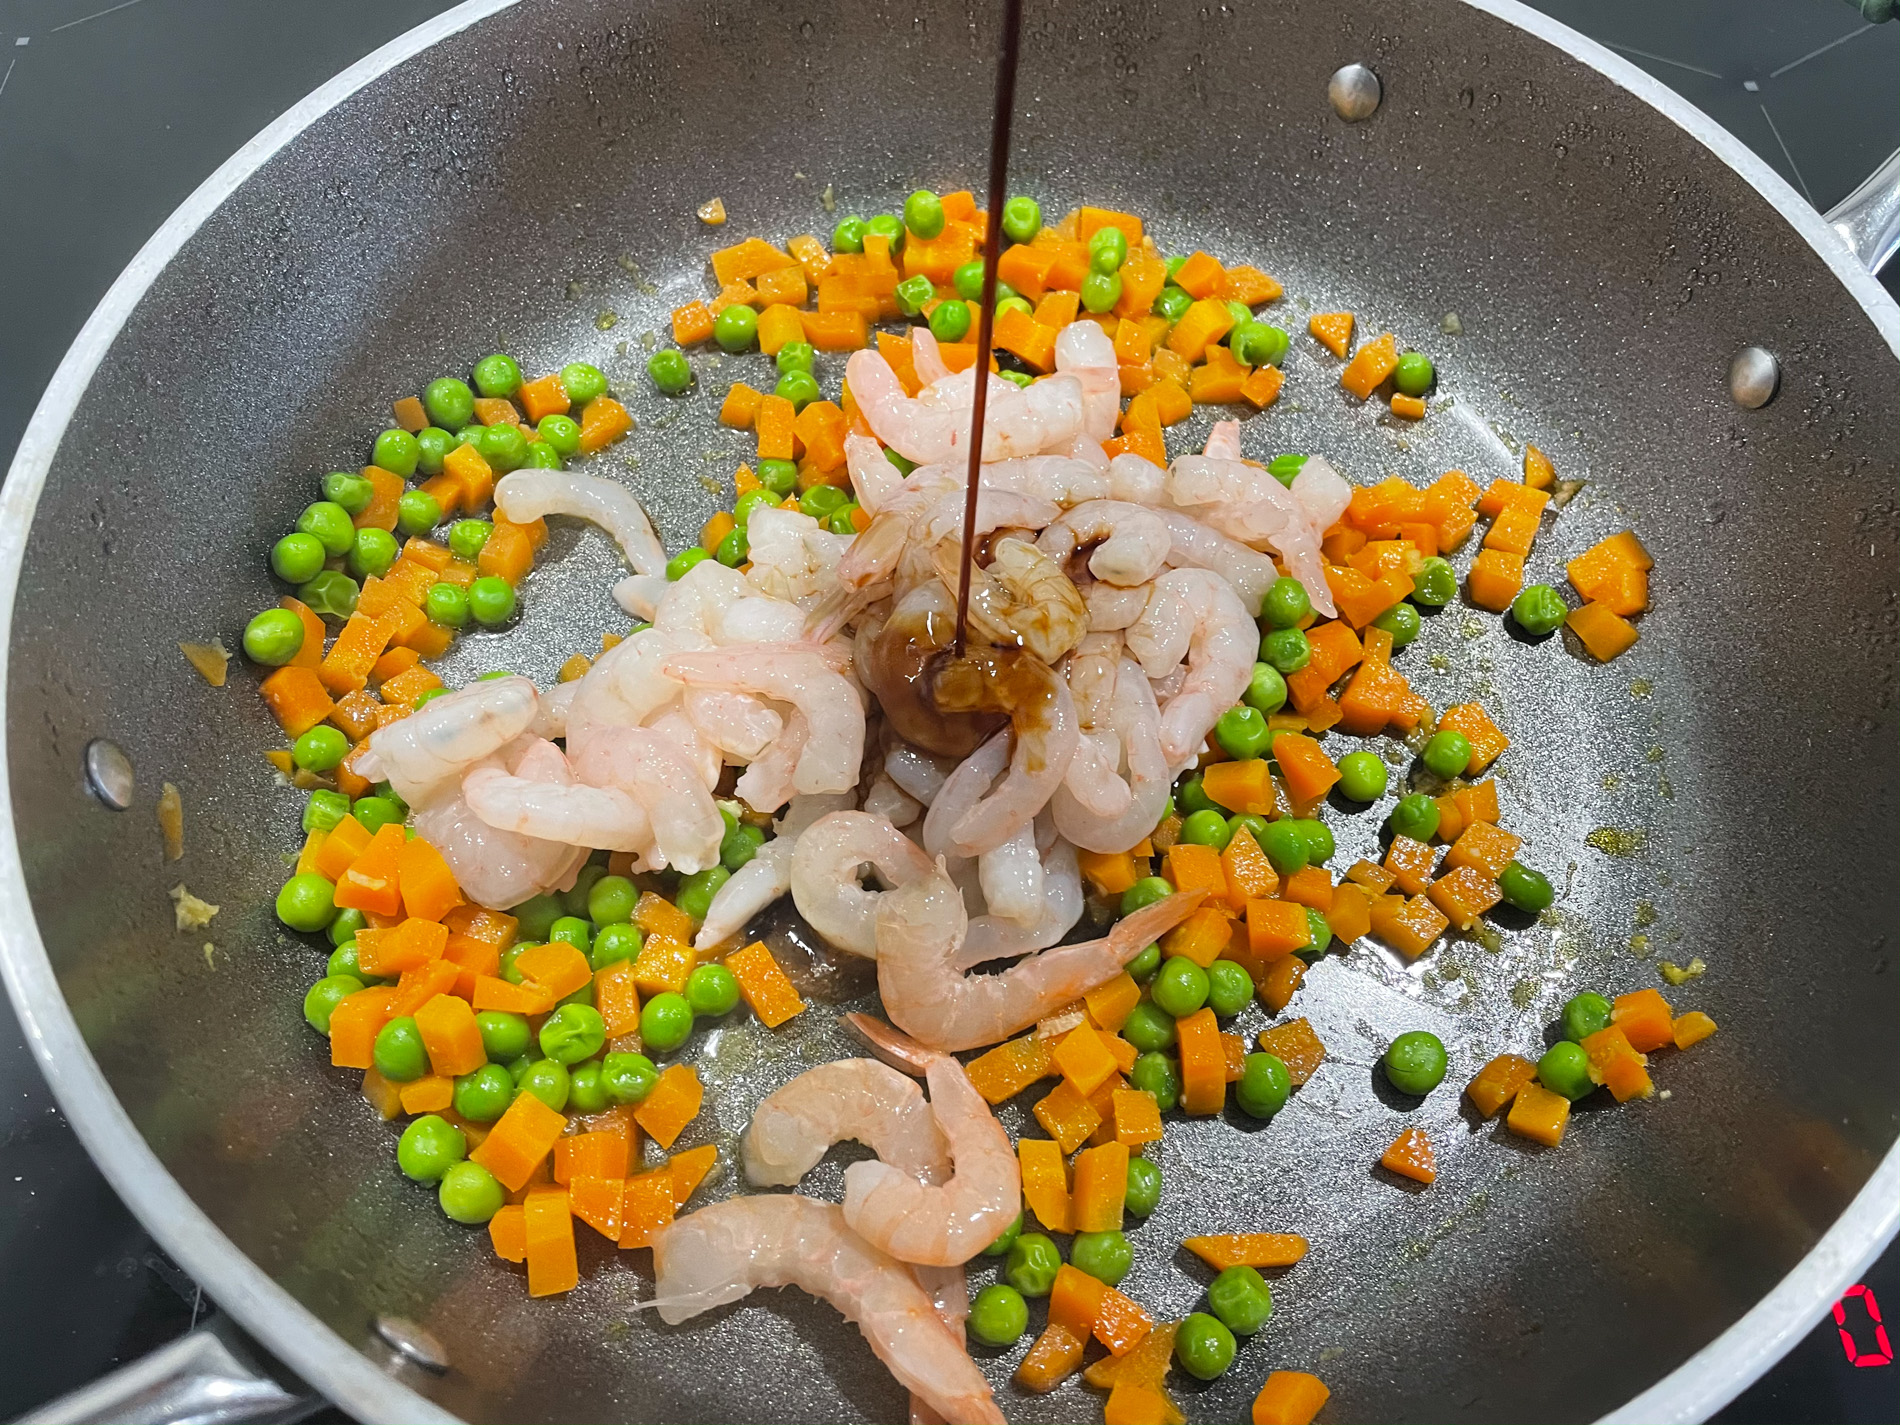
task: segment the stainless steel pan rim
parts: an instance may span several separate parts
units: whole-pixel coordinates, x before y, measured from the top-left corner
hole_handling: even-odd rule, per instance
[[[141,1221],[217,1300],[285,1362],[358,1418],[448,1422],[455,1418],[373,1364],[256,1267],[209,1219],[166,1171],[110,1089],[63,996],[33,917],[15,830],[10,815],[0,822],[0,972],[54,1095],[94,1159]],[[45,478],[71,418],[100,362],[155,279],[206,219],[264,163],[332,108],[413,56],[517,1],[469,0],[397,38],[316,90],[256,136],[208,178],[151,237],[91,314],[38,404],[0,493],[0,620],[10,627],[29,532]],[[1900,1144],[1895,1144],[1851,1204],[1802,1261],[1750,1311],[1671,1374],[1607,1417],[1610,1422],[1703,1420],[1757,1378],[1799,1339],[1900,1230]],[[1754,188],[1825,262],[1900,358],[1900,310],[1816,211],[1763,162],[1699,110],[1625,59],[1516,0],[1462,0],[1574,56],[1672,121]],[[12,806],[10,762],[0,757],[0,804]],[[4,688],[9,647],[0,641],[0,689]]]

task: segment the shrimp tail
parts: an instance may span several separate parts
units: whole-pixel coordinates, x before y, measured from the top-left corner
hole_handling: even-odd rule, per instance
[[[1168,931],[1188,918],[1199,906],[1207,893],[1204,889],[1178,892],[1139,910],[1119,921],[1112,929],[1108,938],[1124,964]]]
[[[851,1012],[840,1016],[840,1024],[882,1061],[902,1072],[921,1078],[938,1054],[885,1022],[860,1012]]]

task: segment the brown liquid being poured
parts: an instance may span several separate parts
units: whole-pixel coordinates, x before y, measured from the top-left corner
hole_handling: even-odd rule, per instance
[[[873,643],[869,659],[860,660],[859,675],[877,700],[888,722],[908,742],[937,755],[967,757],[1003,723],[1002,717],[975,713],[968,708],[943,708],[934,700],[932,668],[949,655],[955,632],[952,614],[944,607],[911,603],[898,607]]]

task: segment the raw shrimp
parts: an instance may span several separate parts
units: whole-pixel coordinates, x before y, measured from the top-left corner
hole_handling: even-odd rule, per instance
[[[968,611],[970,625],[994,643],[1024,647],[1046,664],[1053,664],[1077,644],[1087,631],[1088,613],[1080,594],[1058,564],[1029,541],[1012,535],[994,541],[989,567],[972,570]],[[961,551],[956,542],[947,539],[934,547],[936,572],[950,591],[958,588]]]
[[[876,515],[883,505],[903,484],[904,476],[886,456],[882,447],[872,438],[854,433],[846,435],[844,445],[847,468],[856,500],[868,514]]]
[[[756,1186],[794,1186],[813,1169],[832,1145],[849,1139],[863,1144],[894,1169],[921,1181],[941,1182],[951,1175],[950,1149],[919,1086],[905,1074],[875,1059],[856,1058],[829,1062],[803,1073],[764,1098],[756,1109],[742,1141],[741,1153],[747,1179]]]
[[[763,700],[746,693],[689,687],[683,699],[685,715],[703,739],[738,762],[750,762],[761,756],[783,732],[784,719]]]
[[[1057,835],[1042,856],[1042,903],[1035,923],[1024,926],[990,914],[973,917],[955,960],[956,969],[964,970],[989,961],[1016,957],[1057,944],[1079,920],[1086,905],[1074,846]]]
[[[536,737],[553,740],[566,737],[569,711],[581,690],[583,679],[558,684],[555,688],[540,695],[536,715],[528,731]]]
[[[933,668],[932,693],[936,706],[948,712],[997,711],[1010,715],[1010,765],[992,790],[988,778],[954,773],[931,807],[930,819],[941,819],[952,849],[960,855],[977,856],[1001,844],[1040,811],[1065,775],[1078,738],[1073,702],[1066,684],[1045,662],[1014,649],[970,648],[962,659],[947,659]]]
[[[1152,592],[1152,583],[1125,588],[1099,581],[1091,586],[1084,598],[1089,611],[1091,633],[1118,632],[1126,629],[1138,619],[1146,607]]]
[[[947,777],[956,765],[954,760],[933,755],[898,739],[885,748],[884,770],[899,788],[926,808],[932,803]]]
[[[960,892],[940,863],[930,875],[888,892],[879,903],[876,918],[876,948],[880,998],[894,1023],[921,1042],[949,1053],[996,1043],[1114,976],[1130,959],[1193,911],[1205,892],[1178,893],[1120,920],[1107,938],[1044,950],[995,975],[965,976],[955,965],[969,923]]]
[[[695,635],[677,634],[650,627],[630,635],[595,661],[588,673],[579,682],[579,691],[570,703],[566,724],[570,755],[596,727],[637,726],[683,695],[684,687],[661,672],[666,660],[677,653],[703,648],[707,641]],[[448,699],[436,699],[426,708]]]
[[[658,1232],[652,1245],[656,1296],[649,1302],[668,1324],[678,1324],[702,1312],[743,1298],[756,1288],[794,1285],[831,1303],[859,1327],[874,1352],[902,1385],[947,1420],[976,1425],[1006,1425],[988,1384],[957,1337],[942,1323],[932,1300],[906,1266],[868,1244],[847,1226],[841,1208],[793,1194],[766,1194],[731,1199],[699,1209]]]
[[[794,798],[774,827],[774,835],[715,892],[693,944],[696,951],[704,952],[739,934],[753,917],[789,891],[798,836],[810,825],[829,812],[850,808],[849,795],[823,795]]]
[[[724,765],[718,749],[701,736],[685,713],[683,703],[671,706],[648,720],[646,727],[666,738],[709,790],[717,786]]]
[[[794,707],[789,711],[782,734],[757,758],[750,763],[735,783],[735,793],[755,812],[768,813],[784,806],[795,794],[794,782],[797,766],[810,739],[810,725],[803,713]]]
[[[1043,882],[1041,858],[1036,845],[1035,829],[1033,823],[1024,826],[1000,845],[977,858],[979,883],[989,914],[1025,928],[1032,926],[1040,919],[1043,906]]]
[[[803,640],[806,614],[800,606],[789,601],[753,592],[748,588],[747,594],[728,603],[719,616],[712,631],[715,642],[721,645],[768,643],[791,643]]]
[[[653,843],[652,827],[642,807],[624,792],[561,780],[517,776],[496,765],[481,765],[470,771],[462,781],[462,796],[473,813],[490,827],[528,837],[581,847],[613,851],[645,852]],[[565,757],[551,742],[537,742],[537,755],[559,758],[565,769]]]
[[[1171,570],[1155,581],[1155,592],[1144,615],[1126,631],[1127,646],[1150,677],[1161,676],[1185,657],[1188,673],[1182,686],[1161,711],[1161,749],[1171,766],[1198,751],[1219,717],[1237,701],[1251,674],[1259,633],[1242,603],[1223,579],[1207,570]]]
[[[970,527],[978,540],[994,531],[1007,528],[1041,528],[1061,515],[1061,507],[1054,502],[1032,495],[983,484],[979,486],[976,512]],[[955,490],[938,499],[913,526],[913,539],[933,546],[948,541],[960,548],[966,513],[965,490]]]
[[[627,576],[614,584],[611,591],[613,597],[623,610],[636,618],[651,622],[659,603],[672,584],[662,575],[646,575],[636,574]]]
[[[1017,1215],[1022,1203],[1020,1170],[1007,1134],[957,1059],[909,1039],[868,1015],[848,1014],[844,1022],[885,1061],[925,1077],[930,1090],[930,1111],[950,1153],[953,1170],[945,1182],[929,1184],[894,1163],[879,1160],[854,1162],[845,1171],[844,1217],[848,1225],[869,1243],[899,1259],[934,1267],[963,1264],[995,1240]]]
[[[1169,561],[1174,566],[1210,569],[1229,583],[1251,615],[1257,617],[1265,596],[1280,574],[1272,558],[1227,536],[1195,518],[1171,509],[1159,508],[1154,511],[1168,529],[1172,540]]]
[[[725,824],[706,784],[670,737],[651,728],[606,726],[591,728],[578,749],[570,742],[570,757],[575,774],[592,786],[612,788],[625,792],[641,805],[652,825],[656,847],[655,865],[669,865],[683,874],[691,874],[717,863]]]
[[[1161,505],[1165,499],[1166,471],[1138,454],[1124,453],[1114,456],[1107,468],[1108,498],[1150,506]]]
[[[1127,808],[1118,816],[1108,817],[1093,812],[1075,795],[1067,783],[1052,796],[1051,811],[1055,826],[1065,840],[1083,849],[1100,853],[1117,853],[1138,844],[1159,821],[1172,785],[1168,763],[1160,747],[1160,714],[1152,687],[1137,663],[1125,657],[1119,665],[1110,717],[1118,741],[1121,763],[1126,769]]]
[[[1078,321],[1063,328],[1056,338],[1054,352],[1056,371],[1074,376],[1081,387],[1083,412],[1082,428],[1086,438],[1098,443],[1113,437],[1120,414],[1121,389],[1119,369],[1113,343],[1101,326],[1089,321]]]
[[[568,888],[590,852],[585,848],[496,829],[476,816],[458,790],[416,809],[411,822],[417,834],[441,852],[464,895],[479,904],[504,909],[545,891]],[[516,754],[512,761],[499,754],[480,764],[501,770],[525,781],[567,785],[572,777],[558,748],[538,739],[524,739],[507,750]]]
[[[929,384],[915,398],[908,396],[886,360],[869,349],[855,352],[847,363],[845,380],[877,439],[919,465],[946,462],[968,452],[975,385],[974,370],[949,374]],[[991,374],[987,393],[983,457],[988,462],[1033,455],[1067,446],[1082,429],[1082,390],[1074,376],[1051,376],[1024,389]]]
[[[886,886],[904,886],[932,874],[929,857],[887,820],[864,812],[840,811],[826,815],[799,834],[791,874],[791,887],[795,905],[812,928],[837,948],[868,958],[877,955],[875,913],[883,893],[864,889],[858,881],[859,869],[869,863]]]
[[[1172,545],[1171,533],[1156,513],[1144,506],[1124,501],[1097,500],[1078,505],[1046,525],[1037,541],[1038,549],[1063,566],[1080,546],[1095,545],[1087,566],[1095,578],[1109,584],[1128,587],[1147,583],[1159,574],[1167,561]]]
[[[1062,785],[1085,810],[1098,817],[1115,818],[1127,812],[1131,794],[1118,773],[1121,755],[1120,738],[1112,726],[1112,707],[1123,642],[1118,633],[1089,633],[1063,668],[1076,706],[1079,730],[1077,747]]]
[[[816,520],[797,511],[768,506],[754,511],[747,524],[748,556],[752,567],[744,577],[759,592],[807,608],[835,586],[838,563],[853,538],[823,531]]]
[[[406,718],[385,725],[370,735],[368,750],[355,764],[357,772],[372,782],[387,780],[407,805],[419,807],[454,789],[467,768],[497,752],[533,725],[539,703],[535,684],[523,676],[485,680],[432,700]]]
[[[598,525],[617,543],[628,565],[641,575],[663,575],[668,560],[640,502],[624,486],[602,477],[575,472],[540,469],[520,469],[505,476],[495,485],[494,500],[497,510],[510,521],[523,524],[550,514],[576,516]]]
[[[1209,457],[1238,461],[1242,460],[1242,450],[1240,440],[1240,422],[1236,420],[1216,421],[1211,428],[1202,453]]]
[[[873,780],[863,799],[861,809],[870,814],[886,819],[899,828],[910,826],[922,815],[923,805],[906,792],[882,769]]]
[[[912,329],[911,340],[913,366],[920,384],[929,386],[953,373],[944,361],[938,343],[926,324]]]
[[[956,824],[982,794],[1005,770],[1009,762],[1010,741],[1006,733],[999,733],[984,743],[956,766],[944,780],[931,804],[922,827],[922,845],[927,856],[946,858],[953,862],[969,858],[955,843],[952,834]]]
[[[1323,456],[1311,456],[1303,463],[1290,488],[1303,513],[1308,527],[1318,541],[1323,541],[1326,531],[1343,516],[1350,502],[1351,488]]]
[[[682,654],[666,662],[665,674],[692,687],[755,693],[794,706],[808,723],[808,738],[796,761],[792,788],[799,793],[842,792],[857,785],[864,752],[865,710],[857,688],[816,649],[798,643],[735,647],[716,652]]]
[[[1094,461],[1065,454],[1050,454],[990,463],[982,467],[981,480],[985,487],[1006,490],[1051,501],[1065,508],[1109,496],[1109,483],[1106,469]]]

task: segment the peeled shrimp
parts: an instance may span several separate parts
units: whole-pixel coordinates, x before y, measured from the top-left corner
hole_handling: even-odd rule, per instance
[[[1145,584],[1161,572],[1169,556],[1173,540],[1167,526],[1150,508],[1128,502],[1100,500],[1080,504],[1046,525],[1037,541],[1037,547],[1060,566],[1080,547],[1093,544],[1087,567],[1097,580],[1124,587]]]
[[[713,642],[726,608],[735,601],[753,592],[745,576],[735,569],[710,559],[696,564],[675,581],[671,581],[655,606],[652,620],[654,627],[670,635],[683,636],[708,643]]]
[[[927,385],[917,397],[908,396],[886,360],[874,350],[859,350],[848,361],[845,380],[877,439],[919,465],[943,462],[968,453],[975,384],[974,370],[949,374]],[[991,375],[987,391],[983,459],[996,462],[1058,449],[1068,445],[1083,428],[1082,388],[1074,376],[1051,376],[1024,389]]]
[[[1036,816],[1062,781],[1079,740],[1073,704],[1067,685],[1046,663],[1007,650],[971,648],[961,660],[949,660],[939,668],[932,687],[938,708],[951,712],[1001,711],[1012,717],[1007,735],[1011,749],[1008,768],[994,784],[976,769],[990,764],[969,759],[944,785],[926,821],[926,839],[933,819],[945,828],[950,849],[963,856],[977,856],[999,845]]]
[[[802,793],[840,792],[857,785],[865,738],[865,711],[857,690],[849,678],[837,671],[823,655],[808,646],[787,644],[735,647],[717,652],[680,654],[666,662],[665,675],[693,687],[752,692],[792,705],[804,716],[809,726],[808,740],[796,760],[792,789]]]
[[[686,875],[716,864],[726,827],[707,785],[673,740],[651,728],[604,726],[591,729],[577,748],[569,743],[574,772],[590,785],[623,791],[641,805],[652,826],[656,846],[655,865],[669,865]]]
[[[1012,536],[994,542],[990,567],[972,569],[968,612],[970,624],[994,643],[1023,646],[1046,664],[1053,664],[1077,644],[1088,629],[1087,607],[1073,584],[1054,560],[1028,541]],[[948,590],[958,589],[961,550],[954,541],[946,540],[935,546],[936,570]]]
[[[913,365],[916,375],[922,385],[929,386],[951,374],[951,370],[945,362],[933,333],[925,326],[914,328],[911,334]]]
[[[1061,506],[1038,496],[984,485],[979,486],[976,513],[969,525],[977,539],[996,530],[1010,528],[1041,528],[1061,515]],[[935,501],[913,527],[913,537],[927,545],[949,542],[960,548],[962,534],[966,526],[966,490],[954,490]]]
[[[523,676],[484,680],[429,702],[408,717],[383,726],[370,735],[368,752],[355,764],[359,774],[372,781],[388,780],[399,796],[410,805],[418,808],[455,789],[463,772],[492,755],[526,731],[535,720],[539,695],[533,682]]]
[[[1134,660],[1125,658],[1120,665],[1109,719],[1117,737],[1129,800],[1127,807],[1119,816],[1106,817],[1090,810],[1066,783],[1052,796],[1051,811],[1056,828],[1065,840],[1084,850],[1114,854],[1134,846],[1146,836],[1160,818],[1171,784],[1168,761],[1161,748],[1160,714],[1152,687]]]
[[[775,825],[773,837],[757,850],[754,856],[716,890],[693,943],[695,950],[704,952],[739,934],[753,917],[791,890],[792,867],[799,835],[819,818],[835,810],[847,809],[851,799],[846,795],[795,797]]]
[[[549,890],[569,888],[589,853],[587,849],[494,828],[477,816],[458,790],[416,808],[411,819],[417,834],[441,852],[464,894],[479,904],[504,909]],[[499,754],[481,763],[525,781],[565,786],[572,778],[560,750],[539,739],[525,739],[507,750],[516,753],[512,761]]]
[[[504,476],[494,487],[494,503],[501,514],[514,523],[526,523],[550,514],[576,516],[600,526],[618,545],[629,566],[642,575],[662,575],[668,560],[640,502],[624,486],[602,477],[569,471],[521,469]]]
[[[592,729],[603,726],[638,726],[684,694],[683,686],[661,672],[667,659],[680,652],[704,647],[705,640],[695,635],[679,634],[651,628],[635,632],[597,659],[578,684],[579,690],[569,706],[565,725],[570,754]]]
[[[876,913],[876,948],[880,998],[894,1023],[921,1042],[949,1053],[994,1044],[1107,980],[1150,943],[1185,918],[1200,902],[1202,891],[1178,894],[1128,915],[1103,939],[1044,950],[995,975],[965,976],[955,965],[969,923],[959,889],[940,865],[929,875],[884,894]]]
[[[583,679],[559,684],[554,688],[540,695],[536,715],[528,730],[534,736],[550,740],[566,738],[569,709],[581,691]]]
[[[1323,456],[1311,456],[1305,461],[1290,488],[1301,509],[1310,530],[1322,541],[1326,531],[1343,516],[1350,502],[1351,488]]]
[[[930,1183],[886,1160],[860,1161],[845,1169],[844,1217],[849,1226],[872,1245],[901,1260],[937,1267],[963,1264],[995,1240],[1019,1212],[1022,1200],[1020,1170],[1007,1134],[958,1061],[897,1033],[884,1023],[861,1014],[849,1014],[845,1022],[885,1060],[927,1078],[932,1115],[949,1151],[954,1172],[942,1183]]]
[[[752,566],[744,577],[758,592],[808,608],[835,587],[838,562],[853,539],[823,530],[815,519],[793,510],[766,507],[755,511],[747,526],[748,556]]]
[[[900,829],[916,822],[923,812],[922,804],[908,794],[884,771],[880,771],[873,780],[862,801],[861,809],[870,814],[886,819]]]
[[[875,515],[883,505],[903,484],[904,476],[886,456],[881,446],[872,438],[853,433],[846,436],[844,444],[847,468],[853,490],[858,502],[868,514]]]
[[[1111,725],[1112,706],[1123,641],[1118,633],[1089,633],[1063,668],[1076,706],[1079,730],[1077,747],[1062,785],[1079,804],[1095,816],[1116,818],[1127,811],[1130,798],[1128,787],[1118,776],[1121,753],[1119,736]]]
[[[462,795],[470,810],[490,827],[528,837],[592,849],[643,852],[653,844],[652,826],[639,803],[621,791],[564,781],[525,777],[510,773],[500,766],[484,765],[471,770],[462,781]],[[561,752],[550,743],[539,743],[566,765]]]
[[[1223,579],[1205,570],[1172,570],[1155,580],[1155,592],[1141,619],[1126,631],[1127,644],[1150,677],[1160,676],[1186,657],[1188,674],[1181,688],[1162,709],[1161,748],[1171,766],[1199,749],[1220,715],[1236,702],[1250,677],[1259,634],[1244,606]]]
[[[923,806],[928,807],[933,801],[956,764],[954,759],[935,756],[900,740],[894,742],[885,749],[884,764],[885,771],[896,785]]]
[[[793,1285],[828,1301],[859,1326],[871,1348],[901,1384],[947,1420],[979,1425],[1005,1425],[987,1381],[971,1360],[961,1340],[942,1323],[932,1300],[905,1266],[866,1242],[847,1226],[841,1208],[792,1194],[771,1194],[734,1198],[702,1208],[665,1227],[654,1239],[655,1305],[664,1321],[676,1325],[700,1313],[743,1298],[756,1288]]]
[[[757,1186],[794,1186],[816,1165],[831,1145],[848,1139],[868,1146],[882,1162],[915,1179],[939,1182],[951,1175],[950,1150],[918,1085],[903,1073],[873,1058],[832,1061],[799,1075],[760,1101],[742,1141],[742,1158],[747,1179]]]
[[[955,958],[955,967],[961,971],[993,960],[1010,959],[1057,944],[1079,920],[1086,905],[1074,845],[1057,835],[1041,858],[1042,899],[1036,921],[1026,926],[989,913],[971,918],[967,935]]]
[[[633,574],[625,577],[614,584],[611,590],[612,595],[622,609],[636,618],[651,622],[659,602],[671,585],[664,575],[649,575]]]
[[[735,794],[755,812],[770,813],[786,805],[795,795],[794,779],[798,764],[810,739],[810,725],[803,713],[794,707],[785,718],[784,731],[741,774],[734,787]]]
[[[1097,461],[1068,454],[1046,454],[986,464],[982,467],[981,478],[985,487],[1010,490],[1068,507],[1109,496],[1108,471]]]
[[[1160,505],[1165,499],[1166,471],[1140,455],[1125,453],[1116,456],[1109,463],[1107,471],[1108,498],[1150,506]]]
[[[1145,609],[1152,592],[1152,584],[1144,584],[1125,588],[1102,582],[1091,584],[1085,596],[1085,602],[1089,611],[1091,633],[1120,632],[1134,623]]]
[[[863,812],[839,811],[828,814],[799,834],[791,872],[791,887],[795,905],[812,928],[837,948],[868,958],[877,955],[875,913],[883,893],[865,890],[858,882],[859,867],[870,863],[887,886],[907,885],[932,873],[928,856],[886,820]]]
[[[1023,927],[1033,926],[1041,916],[1043,892],[1042,868],[1033,824],[1026,824],[1003,843],[978,857],[978,879],[988,913]]]
[[[1120,374],[1113,343],[1104,330],[1094,322],[1078,321],[1063,328],[1056,338],[1054,354],[1056,371],[1074,376],[1081,387],[1083,412],[1083,431],[1087,438],[1099,443],[1113,436],[1120,413]]]
[[[740,762],[750,762],[760,757],[783,732],[784,719],[763,700],[746,693],[689,687],[683,700],[685,715],[702,738],[723,753]]]
[[[1237,461],[1242,460],[1242,450],[1240,440],[1240,422],[1236,420],[1216,421],[1211,428],[1202,453],[1206,456]]]
[[[1214,529],[1189,515],[1159,507],[1155,512],[1169,530],[1171,541],[1169,560],[1173,566],[1210,569],[1227,581],[1251,616],[1257,617],[1265,596],[1280,574],[1272,558]]]

